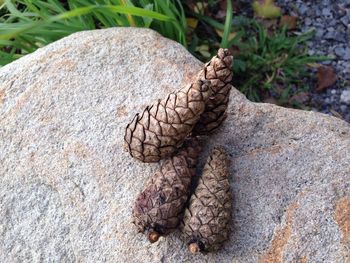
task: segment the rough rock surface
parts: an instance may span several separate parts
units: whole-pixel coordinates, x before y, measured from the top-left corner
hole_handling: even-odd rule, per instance
[[[272,105],[250,103],[237,90],[232,89],[227,120],[219,130],[204,142],[203,163],[211,146],[219,144],[225,145],[231,156],[230,170],[234,203],[231,238],[217,254],[191,256],[176,232],[152,245],[131,223],[133,202],[149,177],[157,168],[157,164],[138,163],[122,150],[124,129],[132,117],[146,105],[189,82],[202,65],[181,46],[149,30],[121,28],[78,33],[56,42],[0,69],[0,262],[288,262],[348,262],[350,258],[350,125],[344,121],[318,113],[287,109]]]

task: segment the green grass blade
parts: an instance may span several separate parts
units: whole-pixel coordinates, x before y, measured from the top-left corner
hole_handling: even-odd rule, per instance
[[[209,17],[201,15],[202,14],[194,13],[193,15],[200,20],[203,21],[213,27],[220,30],[224,30],[224,25],[222,23],[218,22],[215,20]]]
[[[228,48],[229,37],[230,31],[231,33],[232,21],[232,16],[233,12],[232,7],[232,2],[231,0],[227,0],[227,9],[225,23],[224,27],[224,31],[222,39],[220,46],[223,48]]]

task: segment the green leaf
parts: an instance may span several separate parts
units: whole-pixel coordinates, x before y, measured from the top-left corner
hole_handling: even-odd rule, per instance
[[[252,5],[254,11],[256,15],[262,18],[269,18],[267,19],[276,18],[280,16],[281,16],[281,12],[280,8],[275,5],[274,2],[275,1],[267,0],[263,0],[261,4],[261,1],[254,1]]]

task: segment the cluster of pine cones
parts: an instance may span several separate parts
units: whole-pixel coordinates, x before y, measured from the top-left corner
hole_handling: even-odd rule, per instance
[[[217,251],[229,235],[229,223],[231,219],[231,206],[232,199],[229,184],[228,160],[227,155],[223,147],[215,147],[207,160],[195,190],[191,195],[191,184],[194,177],[200,149],[197,136],[202,135],[207,135],[220,126],[226,117],[226,113],[231,87],[232,73],[231,69],[233,57],[227,49],[219,49],[218,54],[209,61],[199,73],[195,81],[187,86],[146,108],[141,114],[137,114],[131,122],[127,125],[124,139],[126,147],[131,156],[143,162],[157,162],[163,159],[159,171],[154,174],[147,183],[145,188],[137,197],[133,211],[134,223],[141,232],[146,232],[151,243],[156,242],[160,236],[164,236],[180,227],[191,253]]]

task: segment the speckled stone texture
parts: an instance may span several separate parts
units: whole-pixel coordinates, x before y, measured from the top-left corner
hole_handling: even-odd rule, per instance
[[[232,231],[230,239],[218,253],[191,256],[177,231],[151,245],[143,234],[138,234],[132,222],[132,207],[135,199],[147,180],[157,169],[158,165],[139,163],[123,151],[124,128],[134,115],[151,102],[189,83],[203,65],[194,58],[180,45],[164,38],[151,30],[119,28],[78,33],[54,43],[0,69],[0,262],[227,262],[348,262],[350,257],[350,127],[348,123],[322,114],[282,108],[274,105],[252,103],[233,88],[231,93],[227,119],[217,132],[202,141],[204,149],[201,159],[202,165],[212,146],[218,144],[225,145],[230,155],[231,188],[233,195]]]

